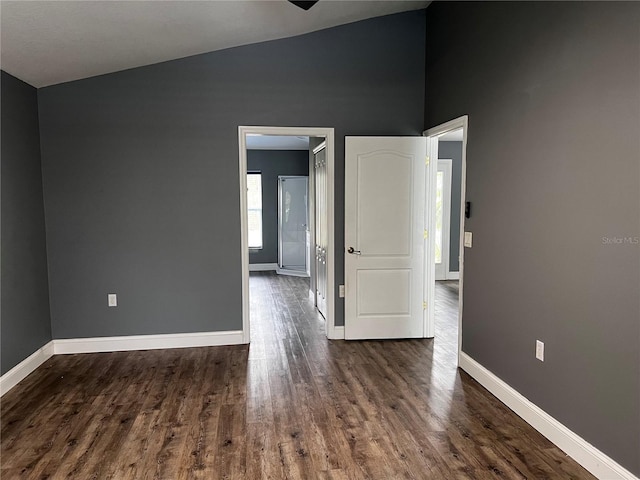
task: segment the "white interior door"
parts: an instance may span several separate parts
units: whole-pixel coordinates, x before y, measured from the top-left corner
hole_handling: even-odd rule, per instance
[[[435,242],[435,280],[446,280],[449,269],[450,251],[450,226],[451,204],[451,183],[452,159],[438,159],[437,164],[436,187],[435,220],[434,238]]]
[[[306,235],[308,220],[308,176],[279,176],[279,210],[278,214],[279,228],[279,266],[281,270],[299,272],[306,275],[306,262],[307,258],[306,249],[307,244]]]
[[[425,281],[434,281],[425,277],[425,249],[427,233],[425,227],[429,222],[425,193],[431,171],[426,165],[426,137],[345,137],[345,339],[401,338],[426,337]]]

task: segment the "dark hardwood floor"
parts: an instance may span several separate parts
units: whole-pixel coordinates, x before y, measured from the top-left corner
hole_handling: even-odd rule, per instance
[[[496,479],[581,479],[594,478],[515,415],[464,373],[455,368],[457,337],[457,293],[454,284],[438,284],[436,339],[427,340],[344,342],[325,339],[324,322],[309,302],[306,279],[259,273],[251,276],[252,346],[238,346],[54,356],[2,398],[1,441],[1,479],[14,479]]]

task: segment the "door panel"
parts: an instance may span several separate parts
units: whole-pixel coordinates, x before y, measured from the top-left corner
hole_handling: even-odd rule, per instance
[[[411,201],[413,192],[412,169],[412,157],[385,150],[357,157],[357,166],[358,184],[356,192],[358,226],[356,230],[358,250],[364,250],[369,255],[397,255],[406,256],[410,254],[411,240]],[[382,192],[393,191],[395,197],[392,203]],[[385,229],[381,230],[379,225],[385,225]]]
[[[373,316],[386,315],[410,315],[411,270],[361,270],[357,272],[358,297],[357,314]]]
[[[308,193],[308,176],[279,176],[279,228],[280,248],[279,265],[281,269],[299,272],[306,272],[306,235],[308,211],[307,199]]]
[[[424,247],[426,159],[426,137],[345,137],[345,152],[345,339],[387,338],[412,338],[425,336],[424,309]]]
[[[327,304],[326,306],[327,283],[327,263],[326,265],[328,240],[327,233],[327,206],[326,195],[327,189],[326,178],[326,148],[322,148],[314,153],[315,183],[315,206],[316,210],[315,221],[315,231],[316,239],[314,261],[315,261],[316,289],[315,295],[316,301],[316,306],[323,317],[326,318]]]

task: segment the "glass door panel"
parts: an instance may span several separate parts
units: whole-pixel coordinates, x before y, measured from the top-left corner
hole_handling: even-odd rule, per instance
[[[280,269],[306,273],[306,235],[308,219],[308,177],[280,176],[279,180],[279,263]]]

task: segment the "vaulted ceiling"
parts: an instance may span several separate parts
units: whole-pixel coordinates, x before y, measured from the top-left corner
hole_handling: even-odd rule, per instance
[[[0,65],[3,70],[36,87],[41,87],[236,46],[293,36],[369,18],[405,11],[425,8],[430,1],[351,1],[321,0],[307,12],[284,0],[191,1],[187,0],[123,1],[114,0],[92,1],[2,1],[1,6],[1,50]]]

